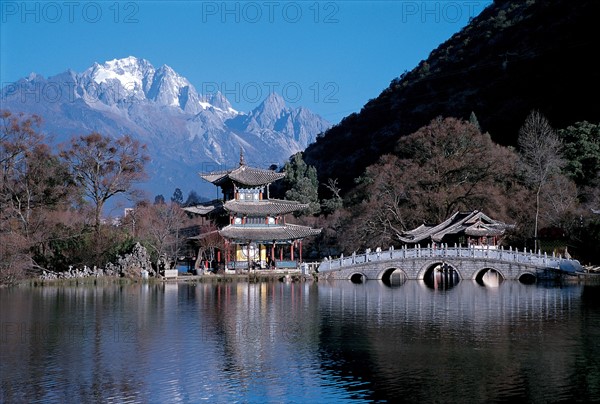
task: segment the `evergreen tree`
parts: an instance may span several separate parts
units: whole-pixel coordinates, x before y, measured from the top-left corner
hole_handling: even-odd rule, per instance
[[[599,175],[600,171],[600,125],[585,122],[578,122],[573,125],[559,131],[557,131],[564,144],[564,156],[566,160],[566,165],[563,171],[579,185],[597,186],[600,181]]]
[[[179,205],[182,205],[183,203],[183,194],[180,188],[176,188],[174,192],[172,198],[171,196],[171,201]]]
[[[303,214],[315,214],[319,212],[320,208],[318,197],[318,182],[316,168],[312,166],[308,166],[303,159],[301,153],[297,153],[289,159],[291,160],[284,165],[284,172],[286,173],[285,184],[288,189],[285,194],[286,199],[290,200],[294,200],[304,204],[309,204],[308,208],[301,212]]]
[[[187,199],[183,205],[186,206],[192,206],[197,205],[203,201],[204,200],[201,196],[200,197],[196,191],[192,190],[188,195]]]
[[[474,125],[477,129],[477,130],[481,131],[481,128],[477,118],[474,111],[472,111],[469,118],[469,122]]]

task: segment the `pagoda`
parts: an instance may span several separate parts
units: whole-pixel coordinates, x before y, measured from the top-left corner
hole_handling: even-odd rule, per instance
[[[285,215],[294,212],[306,209],[309,205],[289,200],[269,199],[269,184],[285,177],[285,173],[278,173],[274,171],[250,167],[245,164],[243,153],[241,151],[239,167],[235,169],[201,173],[200,177],[220,188],[222,193],[222,200],[213,201],[207,204],[186,208],[188,212],[205,215],[217,212],[224,212],[228,219],[217,232],[225,241],[225,252],[224,257],[218,254],[218,261],[225,258],[225,269],[236,269],[296,268],[299,262],[302,262],[302,240],[307,237],[319,234],[321,229],[287,223]],[[201,234],[191,239],[201,240],[207,234]]]

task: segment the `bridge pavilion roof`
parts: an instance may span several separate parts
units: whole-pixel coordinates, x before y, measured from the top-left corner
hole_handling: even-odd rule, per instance
[[[224,209],[231,213],[235,213],[244,215],[259,216],[263,216],[261,217],[282,215],[308,208],[309,204],[303,204],[296,201],[281,200],[275,199],[270,199],[268,200],[247,201],[231,200],[227,201],[224,205]]]
[[[442,242],[445,236],[450,235],[464,235],[476,237],[497,236],[504,234],[505,230],[513,226],[493,219],[478,210],[468,212],[456,212],[445,221],[437,225],[428,225],[424,224],[412,230],[405,232],[399,236],[400,240],[406,243],[417,243],[429,239],[435,242]]]
[[[288,224],[282,225],[273,225],[247,226],[228,225],[218,232],[225,238],[238,243],[257,242],[267,244],[275,242],[287,242],[292,240],[296,240],[319,234],[322,229],[315,229],[305,226]]]

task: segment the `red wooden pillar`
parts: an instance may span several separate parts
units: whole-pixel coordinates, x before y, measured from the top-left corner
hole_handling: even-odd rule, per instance
[[[280,261],[283,261],[283,245],[280,249]]]
[[[294,261],[294,249],[295,241],[292,241],[290,248],[290,253],[291,261]]]
[[[221,261],[221,251],[219,250],[217,250],[217,262],[220,263]]]
[[[229,243],[227,242],[225,243],[226,253],[226,257],[225,268],[227,268],[227,266],[230,260],[230,252]]]
[[[303,262],[302,259],[302,241],[299,241],[299,262]]]

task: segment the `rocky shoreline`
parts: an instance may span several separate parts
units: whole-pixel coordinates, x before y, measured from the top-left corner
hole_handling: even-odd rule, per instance
[[[61,272],[56,272],[44,270],[38,279],[43,280],[68,280],[90,278],[110,277],[121,278],[142,278],[144,274],[151,276],[156,276],[150,260],[150,256],[145,248],[140,243],[136,243],[131,253],[118,257],[116,263],[108,263],[105,268],[89,267],[85,265],[81,268],[77,268],[70,266],[68,270]]]

